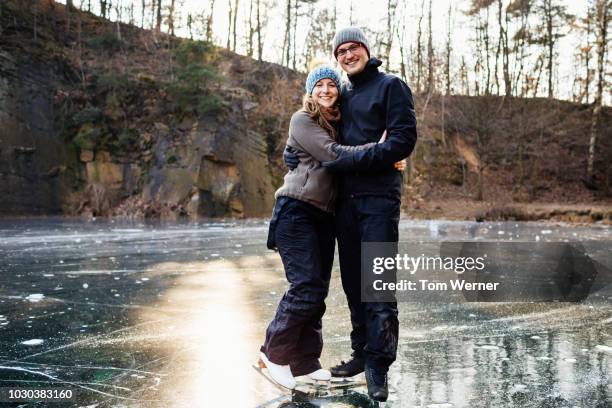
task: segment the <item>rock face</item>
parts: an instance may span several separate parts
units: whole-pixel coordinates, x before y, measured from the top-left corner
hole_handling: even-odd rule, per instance
[[[0,48],[0,215],[25,214],[48,214],[61,213],[65,196],[69,189],[70,178],[66,171],[69,161],[69,148],[59,135],[54,126],[53,96],[55,92],[54,81],[55,74],[48,66],[34,59],[26,61],[20,60],[19,54]]]
[[[2,128],[0,135],[0,214],[50,214],[75,211],[70,206],[71,199],[82,203],[76,211],[90,210],[95,214],[106,212],[122,204],[122,200],[128,197],[138,198],[143,205],[151,202],[170,208],[183,208],[184,213],[192,216],[243,217],[267,215],[272,207],[274,191],[264,136],[248,129],[248,122],[239,109],[233,121],[227,122],[214,117],[197,120],[183,129],[176,128],[173,135],[165,124],[157,123],[153,126],[152,142],[150,163],[121,161],[106,151],[79,150],[59,136],[54,120],[53,96],[56,90],[43,68],[30,62],[19,64],[9,53],[1,52],[0,58],[0,121]],[[95,203],[92,191],[105,197],[106,204]],[[67,170],[71,165],[77,168],[73,176]],[[77,188],[72,195],[70,189],[76,182]]]

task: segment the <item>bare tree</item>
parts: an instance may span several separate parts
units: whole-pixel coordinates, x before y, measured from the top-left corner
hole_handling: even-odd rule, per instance
[[[451,91],[451,67],[450,69],[451,64],[452,42],[452,4],[449,4],[448,12],[447,29],[446,47],[445,60],[445,75],[446,83],[445,90],[447,95],[450,95]]]
[[[575,93],[574,101],[579,102],[584,102],[588,104],[590,99],[590,88],[594,71],[591,66],[591,62],[593,47],[591,40],[595,26],[594,21],[596,14],[596,8],[592,0],[588,0],[587,16],[576,19],[575,26],[580,32],[584,34],[584,44],[579,47],[576,53],[578,65],[584,64],[584,77],[581,76],[579,67],[576,68],[574,83],[579,89],[577,94]]]
[[[291,0],[286,0],[286,19],[284,40],[283,44],[282,53],[282,64],[286,64],[287,67],[290,61],[291,43],[291,38],[292,16],[292,4]]]
[[[462,56],[461,60],[460,71],[460,76],[462,84],[463,92],[464,94],[469,96],[470,94],[469,82],[468,75],[468,71],[467,66],[465,60],[465,56]]]
[[[536,28],[536,35],[531,38],[531,42],[540,45],[545,49],[546,63],[546,68],[548,83],[548,97],[552,99],[554,95],[553,78],[553,71],[555,59],[555,46],[559,38],[564,37],[567,33],[561,32],[561,28],[566,26],[573,16],[566,12],[566,6],[559,4],[557,0],[541,0],[536,4],[535,11],[541,18],[540,24]]]
[[[233,41],[232,46],[232,51],[236,52],[236,46],[237,30],[236,25],[237,27],[237,19],[239,8],[239,0],[234,0],[234,8],[233,6],[234,12],[233,18],[232,37]]]
[[[215,0],[210,0],[209,3],[209,13],[207,17],[206,18],[206,26],[205,33],[206,41],[211,42],[213,41],[213,30],[212,32],[213,24],[214,8],[215,4]]]
[[[426,90],[428,94],[432,93],[434,90],[434,69],[435,65],[434,58],[433,41],[432,18],[432,0],[429,0],[428,25],[428,46],[427,50],[428,64],[428,71],[427,88]]]
[[[170,35],[174,36],[175,34],[175,0],[170,0],[170,4],[168,8],[168,15],[167,19],[168,23],[168,31]]]
[[[193,40],[193,29],[194,21],[193,17],[191,13],[188,13],[186,22],[190,40]]]
[[[491,77],[490,54],[489,16],[489,9],[495,0],[472,0],[470,9],[466,13],[476,19],[476,26],[477,62],[475,68],[475,76],[478,77],[482,67],[485,67],[484,86],[484,94],[491,94]],[[477,94],[480,94],[480,85],[477,79],[476,84]],[[484,9],[484,18],[481,14]]]
[[[248,24],[247,49],[247,56],[252,58],[254,53],[254,44],[255,26],[253,23],[253,0],[250,0],[249,3]]]
[[[406,62],[405,37],[406,33],[406,20],[405,16],[406,8],[406,0],[402,0],[399,8],[401,12],[398,19],[395,30],[397,38],[398,48],[400,55],[400,75],[403,80],[407,83]],[[401,21],[401,29],[399,23]]]
[[[387,0],[387,16],[386,25],[387,23],[386,38],[384,44],[384,50],[385,70],[389,72],[391,51],[395,29],[395,16],[398,3],[397,0]]]
[[[161,29],[162,17],[162,12],[161,14],[162,8],[162,0],[156,0],[156,24],[155,29],[156,33],[160,33]]]
[[[119,41],[122,39],[120,27],[120,22],[122,19],[122,9],[121,0],[118,0],[116,4],[115,2],[116,23],[115,21],[116,29],[116,36]]]
[[[596,28],[597,38],[596,42],[597,48],[597,89],[593,106],[587,165],[587,172],[586,183],[588,187],[593,188],[595,184],[594,175],[594,168],[599,119],[600,119],[603,102],[603,91],[606,86],[606,68],[605,64],[608,44],[608,31],[612,9],[612,3],[608,0],[596,0]]]
[[[232,25],[232,18],[233,14],[232,5],[232,1],[228,0],[228,29],[227,40],[226,49],[229,50],[231,49]]]
[[[417,76],[416,81],[416,88],[418,93],[422,91],[421,84],[423,68],[422,41],[422,21],[424,17],[424,6],[425,0],[421,0],[421,8],[418,21],[417,30],[417,39],[416,66],[417,64],[416,72]]]
[[[516,94],[519,94],[518,90],[522,77],[525,63],[527,46],[530,36],[529,17],[531,13],[532,0],[513,0],[506,9],[507,16],[514,20],[518,21],[519,27],[515,32],[513,36],[513,45],[512,52],[515,56],[514,60],[515,64],[512,77],[514,85],[512,86]],[[520,97],[524,96],[527,88],[524,84],[521,88]]]
[[[258,60],[262,61],[263,48],[262,35],[261,36],[262,28],[261,19],[260,4],[260,0],[257,0],[257,30],[257,38]]]
[[[510,96],[512,91],[509,69],[509,53],[507,32],[509,19],[507,10],[503,12],[503,0],[497,0],[498,9],[497,20],[499,30],[497,47],[495,57],[495,67],[494,76],[497,95],[500,91],[499,75],[498,68],[500,64],[500,58],[501,56],[501,61],[504,84],[504,91],[506,96]]]
[[[70,33],[71,21],[71,16],[75,9],[73,2],[73,0],[66,0],[66,32]]]
[[[315,13],[313,9],[310,13],[310,17],[308,26],[310,27],[309,31],[306,37],[307,39],[305,50],[305,64],[306,68],[310,60],[318,55],[327,55],[335,33],[333,29],[333,22],[334,17],[327,8],[324,8]]]
[[[101,17],[103,18],[107,18],[107,0],[100,0],[100,9]]]
[[[296,37],[297,27],[298,15],[299,1],[301,0],[294,0],[293,13],[294,13],[292,25],[292,39],[291,43],[293,44],[292,55],[292,69],[296,71],[296,52],[297,46]]]

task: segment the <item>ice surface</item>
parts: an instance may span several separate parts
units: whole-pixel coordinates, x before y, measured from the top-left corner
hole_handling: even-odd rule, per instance
[[[283,406],[374,407],[363,386],[351,391],[309,396],[283,394],[253,370],[266,327],[287,284],[278,254],[265,249],[267,223],[260,220],[187,223],[149,223],[96,220],[92,222],[50,218],[38,220],[1,220],[0,229],[0,386],[69,387],[78,391],[78,405],[145,407],[276,407]],[[449,302],[441,303],[408,302],[399,304],[400,330],[398,357],[390,370],[391,397],[386,407],[606,407],[612,404],[610,392],[612,295],[609,286],[591,295],[584,304],[518,304]],[[401,241],[436,240],[508,240],[514,236],[526,241],[580,240],[596,263],[609,269],[612,232],[609,227],[514,223],[487,223],[428,221],[401,221]],[[350,355],[350,323],[336,263],[323,322],[325,344],[321,361],[326,368]]]

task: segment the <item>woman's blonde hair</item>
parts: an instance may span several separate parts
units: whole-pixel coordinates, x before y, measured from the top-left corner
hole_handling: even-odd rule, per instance
[[[335,127],[331,124],[338,122],[341,117],[340,111],[337,101],[332,107],[328,108],[322,106],[316,102],[314,100],[311,95],[305,94],[303,98],[303,109],[311,118],[317,122],[317,124],[327,131],[332,139],[336,140],[337,134]]]

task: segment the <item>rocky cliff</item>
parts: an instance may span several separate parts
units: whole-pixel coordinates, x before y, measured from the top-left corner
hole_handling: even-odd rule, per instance
[[[3,35],[0,40],[0,131],[0,213],[31,214],[61,213],[65,195],[70,189],[71,178],[67,176],[66,169],[70,160],[70,149],[58,132],[54,123],[54,96],[58,87],[64,79],[65,65],[60,61],[46,60],[41,55],[28,55],[23,44],[15,43],[7,44]],[[5,9],[3,15],[2,26],[4,31],[7,13]]]
[[[221,216],[244,217],[268,215],[280,177],[276,161],[279,142],[284,136],[289,111],[299,106],[298,75],[274,64],[259,63],[204,43],[170,37],[125,25],[114,25],[91,14],[68,10],[52,2],[37,2],[35,10],[19,2],[6,2],[1,9],[0,70],[0,180],[0,214],[77,214],[161,217],[190,216]],[[272,87],[284,90],[282,95],[268,96]]]

